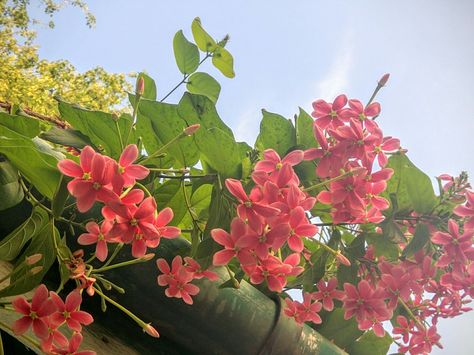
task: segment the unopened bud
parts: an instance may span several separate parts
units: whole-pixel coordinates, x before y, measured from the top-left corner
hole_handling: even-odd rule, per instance
[[[391,74],[388,73],[384,74],[380,80],[379,79],[378,85],[381,87],[385,86],[388,81],[388,80],[390,76],[390,75]]]
[[[346,266],[351,266],[351,264],[349,260],[343,255],[338,251],[336,255],[336,259],[342,264]]]
[[[153,253],[149,253],[145,255],[140,258],[140,259],[144,261],[148,261],[154,258],[155,256],[155,254]]]
[[[34,254],[30,256],[29,256],[25,259],[25,263],[28,265],[32,265],[35,264],[42,259],[43,255],[39,253],[38,254]]]
[[[193,135],[200,127],[200,124],[193,124],[193,125],[186,127],[183,131],[183,133],[189,136]]]
[[[137,81],[136,86],[136,91],[135,89],[136,95],[143,95],[145,87],[144,77],[140,76]]]
[[[158,332],[151,324],[147,324],[143,329],[146,333],[153,337],[159,338],[160,336]]]
[[[31,276],[32,275],[33,275],[37,274],[43,270],[43,266],[37,266],[30,269]]]

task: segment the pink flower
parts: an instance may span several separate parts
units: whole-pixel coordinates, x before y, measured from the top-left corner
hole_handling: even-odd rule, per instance
[[[375,318],[382,320],[390,319],[391,313],[384,302],[385,296],[385,291],[381,288],[373,289],[371,285],[365,280],[361,280],[359,283],[357,288],[353,285],[348,283],[344,283],[345,297],[343,300],[343,307],[345,310],[344,318],[349,319],[355,315],[358,322],[367,319]]]
[[[82,329],[81,324],[88,325],[93,322],[93,317],[87,312],[78,310],[82,302],[82,296],[78,290],[73,290],[66,298],[66,303],[54,292],[50,292],[51,299],[55,303],[57,310],[51,317],[52,324],[53,324],[57,327],[64,323],[66,323],[69,328],[75,331],[80,332]]]
[[[138,158],[138,147],[134,144],[130,144],[125,148],[120,157],[116,169],[113,180],[114,191],[119,194],[123,187],[133,186],[137,180],[141,180],[148,176],[149,170],[144,166],[132,163]]]
[[[190,283],[194,278],[193,272],[189,272],[183,264],[181,256],[178,255],[173,258],[171,269],[166,260],[161,258],[156,261],[158,269],[164,274],[158,276],[157,281],[160,286],[169,286],[165,291],[165,295],[168,297],[182,298],[185,303],[192,305],[194,300],[190,297],[199,293],[199,287]]]
[[[339,300],[343,300],[344,296],[344,292],[336,289],[337,285],[337,278],[331,278],[327,283],[322,280],[317,283],[318,291],[313,293],[313,298],[317,300],[321,300],[323,308],[328,311],[332,311],[334,307],[334,303],[333,299]]]
[[[247,235],[247,226],[240,218],[236,217],[231,223],[230,234],[222,229],[215,229],[211,230],[211,235],[214,240],[215,241],[226,248],[215,253],[213,257],[213,265],[216,266],[227,265],[234,256],[237,257],[242,265],[252,264],[256,261],[250,252],[249,247],[255,246],[255,241],[252,237]]]
[[[116,194],[109,188],[114,173],[113,168],[113,162],[110,158],[102,156],[101,154],[95,153],[91,147],[87,146],[81,151],[80,165],[70,160],[66,159],[59,162],[58,167],[63,174],[75,178],[68,183],[68,190],[77,200],[77,207],[80,212],[85,212],[90,209],[96,200],[102,202],[108,202],[117,198]]]
[[[43,339],[48,338],[49,334],[47,321],[47,317],[56,311],[56,308],[54,304],[48,297],[48,290],[44,284],[38,286],[33,295],[31,304],[27,301],[25,297],[21,296],[16,297],[12,302],[14,310],[24,316],[13,323],[13,328],[15,335],[21,335],[25,333],[31,325],[33,330],[33,331],[38,338]]]
[[[126,205],[117,201],[113,201],[109,203],[109,207],[116,213],[116,223],[109,233],[111,237],[120,236],[121,241],[125,243],[129,243],[133,241],[145,245],[145,241],[140,242],[141,238],[133,239],[137,235],[142,235],[147,239],[158,239],[160,236],[154,224],[154,214],[156,211],[156,203],[153,197],[146,197],[143,201],[137,208],[135,205]],[[143,247],[139,249],[143,252]]]
[[[399,325],[398,327],[393,327],[393,334],[398,334],[402,335],[402,339],[404,343],[408,343],[410,335],[414,328],[414,321],[412,320],[408,321],[404,316],[397,316],[396,320]]]
[[[197,261],[190,257],[186,257],[184,258],[185,264],[186,262],[185,267],[187,271],[193,273],[193,278],[196,279],[206,278],[212,281],[216,281],[220,278],[219,277],[215,272],[207,270],[203,270],[200,265]]]
[[[413,335],[410,341],[410,354],[426,354],[432,352],[432,346],[436,345],[440,348],[442,348],[441,344],[439,343],[440,337],[435,326],[432,326],[427,329],[419,330],[413,332]]]
[[[454,209],[454,213],[459,216],[465,218],[464,228],[467,229],[474,229],[474,191],[466,191],[465,194],[467,201],[465,205],[458,206]]]
[[[344,95],[337,96],[332,104],[325,101],[321,99],[316,100],[312,105],[314,110],[311,114],[316,119],[315,124],[323,129],[327,127],[336,128],[343,125],[345,121],[341,115],[347,102],[347,97]]]
[[[467,230],[464,234],[460,235],[458,226],[455,220],[451,219],[448,222],[449,233],[441,232],[436,232],[431,239],[433,243],[442,245],[447,254],[442,255],[438,261],[437,266],[442,267],[446,266],[452,262],[465,263],[468,259],[465,253],[472,254],[473,250],[472,241],[474,230]]]
[[[254,228],[262,223],[261,217],[269,217],[277,215],[280,211],[276,208],[264,204],[259,202],[260,198],[259,190],[254,188],[249,197],[245,192],[240,181],[233,179],[226,179],[225,184],[230,193],[236,197],[240,204],[237,209],[238,215],[243,219],[247,219],[250,225]]]
[[[307,218],[304,210],[302,207],[298,206],[290,212],[289,224],[291,228],[289,233],[288,244],[291,250],[299,253],[303,250],[304,246],[303,242],[303,238],[307,237],[311,237],[315,236],[318,231],[318,227],[310,223]]]
[[[82,351],[78,351],[79,348],[83,339],[82,335],[79,333],[74,333],[71,338],[67,347],[60,347],[60,348],[53,346],[53,348],[51,351],[52,354],[63,355],[96,355],[96,353],[97,352],[88,350]]]
[[[41,349],[46,353],[50,353],[52,348],[54,344],[60,347],[68,347],[68,339],[58,330],[56,326],[52,324],[50,317],[46,318],[46,320],[48,327],[49,334],[47,338],[41,340]]]
[[[108,233],[113,226],[112,222],[105,220],[100,227],[97,223],[91,221],[86,224],[86,229],[89,233],[84,233],[79,236],[78,241],[79,244],[84,245],[96,244],[96,249],[95,254],[97,258],[101,261],[105,261],[108,253],[107,242],[111,238],[108,238]]]

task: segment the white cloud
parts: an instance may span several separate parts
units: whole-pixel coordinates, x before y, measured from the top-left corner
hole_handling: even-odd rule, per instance
[[[259,131],[259,127],[260,121],[262,115],[259,109],[253,108],[244,112],[239,116],[237,120],[238,124],[235,130],[235,136],[237,141],[244,141],[252,145],[255,141]]]
[[[338,48],[333,61],[329,68],[326,72],[326,76],[316,82],[313,91],[314,95],[311,99],[311,103],[316,98],[321,98],[331,102],[337,95],[344,92],[348,89],[350,73],[353,66],[354,54],[354,33],[351,29],[345,32],[345,33],[341,41],[341,46]]]

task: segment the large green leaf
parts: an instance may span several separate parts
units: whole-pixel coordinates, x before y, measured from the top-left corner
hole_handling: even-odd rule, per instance
[[[25,116],[11,115],[4,113],[0,112],[0,125],[4,126],[13,131],[27,137],[32,138],[36,136],[40,133],[40,128],[39,121],[32,117]]]
[[[144,92],[141,97],[150,100],[156,100],[157,96],[157,90],[155,82],[150,76],[143,72],[140,72],[138,76],[137,77],[137,83],[142,77],[144,81]]]
[[[344,320],[344,310],[341,308],[336,308],[325,317],[321,325],[317,327],[317,331],[331,341],[341,348],[346,348],[355,342],[363,333],[363,331],[359,330],[357,322],[354,317],[348,320]]]
[[[189,207],[185,216],[180,223],[179,227],[183,229],[193,229],[192,217],[204,225],[208,217],[208,210],[211,200],[211,196],[213,185],[209,184],[202,185],[193,192],[191,196],[188,196],[189,203]]]
[[[10,285],[0,291],[0,298],[24,293],[29,291],[36,287],[42,280],[44,276],[48,271],[56,259],[53,237],[53,231],[56,227],[50,222],[43,225],[39,232],[33,237],[29,245],[16,264],[12,273],[11,278]],[[33,274],[31,272],[31,266],[25,265],[23,261],[27,257],[38,253],[43,255],[42,256],[41,260],[32,267],[42,267],[40,272]],[[56,229],[54,233],[59,233]]]
[[[422,223],[418,223],[415,230],[413,237],[403,251],[401,256],[407,257],[411,256],[419,250],[423,248],[430,239],[430,231],[428,225]]]
[[[260,133],[257,139],[255,146],[262,151],[271,148],[275,150],[281,157],[285,156],[289,149],[296,145],[296,140],[295,129],[292,122],[277,114],[262,110],[263,118],[260,125]]]
[[[199,65],[199,51],[197,46],[193,43],[187,40],[182,31],[182,29],[175,34],[173,41],[173,46],[175,59],[177,64],[178,68],[182,74],[191,74],[196,70]]]
[[[302,147],[302,149],[317,148],[318,144],[313,134],[313,118],[305,111],[301,108],[299,108],[299,113],[296,117],[296,122],[295,126],[296,132],[296,144]]]
[[[189,125],[198,123],[202,127],[192,136],[201,154],[201,160],[215,171],[219,173],[222,178],[231,177],[240,178],[242,170],[241,146],[235,140],[232,132],[228,126],[221,120],[216,111],[214,104],[207,98],[203,96],[185,93],[178,106],[178,113],[182,119],[186,121]]]
[[[193,21],[191,27],[194,40],[200,50],[206,52],[210,52],[214,51],[217,45],[215,41],[203,28],[199,17],[196,17]]]
[[[162,146],[181,134],[183,130],[187,125],[186,121],[179,116],[176,105],[145,100],[140,102],[138,110],[138,118],[137,129],[138,133],[144,137],[145,146],[149,154],[151,154]],[[170,146],[166,151],[169,156],[179,162],[179,167],[189,167],[195,165],[199,159],[199,153],[193,140],[192,137],[184,137]]]
[[[24,197],[24,193],[18,180],[18,170],[9,162],[0,156],[0,197],[1,195],[0,204],[0,211],[2,211],[12,207],[16,205],[22,201]]]
[[[218,46],[213,54],[212,61],[213,65],[225,76],[229,78],[235,77],[235,74],[233,66],[233,58],[229,51],[222,47]]]
[[[378,337],[371,331],[369,331],[364,334],[354,343],[348,348],[346,350],[349,354],[354,355],[368,355],[366,354],[375,355],[383,355],[387,354],[390,347],[393,341],[390,335],[386,334],[382,337]]]
[[[388,182],[386,191],[382,195],[387,198],[392,194],[396,199],[399,211],[406,212],[413,210],[419,213],[430,213],[435,206],[437,201],[430,178],[412,163],[405,154],[395,154],[389,158],[387,167],[393,169],[394,173],[392,177]]]
[[[73,128],[79,131],[90,139],[99,150],[100,152],[111,156],[114,158],[119,158],[122,150],[119,135],[116,124],[117,117],[111,114],[99,111],[93,111],[78,107],[63,101],[58,101],[59,103],[58,107],[62,118],[71,124]]]
[[[186,85],[188,91],[194,94],[203,95],[207,97],[215,104],[217,101],[221,89],[220,85],[213,77],[206,73],[202,72],[196,72],[190,76]]]
[[[7,157],[11,164],[17,168],[26,179],[32,183],[39,192],[50,199],[52,198],[59,182],[60,174],[57,168],[57,159],[40,147],[38,143],[27,137],[19,134],[1,125],[0,126],[0,152]]]
[[[88,137],[84,135],[79,131],[71,128],[64,129],[54,126],[46,132],[40,134],[41,138],[53,143],[76,148],[81,149],[88,145],[96,148],[92,143]]]
[[[0,242],[0,260],[10,261],[16,258],[25,244],[43,228],[48,219],[48,214],[43,209],[37,208],[33,210],[32,215],[13,231],[3,239]]]

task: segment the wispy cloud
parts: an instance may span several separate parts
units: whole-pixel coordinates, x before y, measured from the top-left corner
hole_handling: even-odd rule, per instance
[[[341,46],[339,47],[332,63],[326,72],[327,72],[326,76],[317,81],[314,85],[313,96],[311,100],[315,98],[322,98],[331,101],[339,94],[347,90],[349,85],[350,72],[353,66],[354,54],[354,34],[352,30],[348,30],[344,35],[341,41]]]
[[[245,111],[241,114],[237,120],[238,124],[235,131],[236,141],[244,141],[252,145],[255,141],[259,131],[259,126],[262,114],[258,108],[252,108]]]

